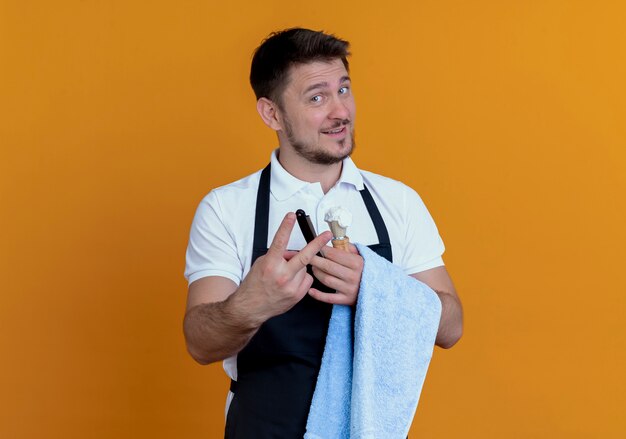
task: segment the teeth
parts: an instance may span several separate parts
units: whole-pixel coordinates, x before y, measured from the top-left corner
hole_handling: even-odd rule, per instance
[[[327,131],[324,133],[335,134],[340,132],[344,129],[343,128],[339,128],[339,129]]]

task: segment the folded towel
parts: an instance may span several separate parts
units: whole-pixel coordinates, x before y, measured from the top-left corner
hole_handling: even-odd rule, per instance
[[[400,268],[390,263],[365,246],[357,244],[358,251],[365,260],[354,321],[354,335],[352,329],[352,307],[335,305],[332,312],[321,366],[308,418],[305,439],[406,439],[415,412],[432,353],[441,313],[441,303],[435,292],[426,285],[405,274]]]

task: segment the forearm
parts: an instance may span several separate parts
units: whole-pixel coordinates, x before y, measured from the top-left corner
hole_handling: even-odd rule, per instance
[[[238,353],[248,342],[256,332],[261,323],[252,317],[241,300],[241,291],[236,291],[224,301],[197,305],[188,310],[184,319],[184,332],[188,351],[193,358],[201,364],[207,364],[227,358]]]
[[[461,338],[463,331],[463,315],[461,303],[457,296],[443,291],[435,290],[441,301],[442,307],[442,312],[440,320],[439,327],[435,343],[438,346],[446,349],[452,347]]]
[[[203,365],[226,358],[239,352],[249,341],[263,323],[270,318],[288,311],[306,295],[312,285],[313,279],[306,271],[306,267],[331,238],[330,232],[323,232],[299,252],[288,252],[286,248],[296,219],[294,213],[288,213],[282,221],[266,254],[256,259],[248,273],[237,289],[233,281],[218,276],[207,277],[208,281],[201,283],[203,279],[193,282],[190,286],[189,296],[210,298],[194,306],[190,306],[184,318],[184,330],[188,351],[195,360]]]

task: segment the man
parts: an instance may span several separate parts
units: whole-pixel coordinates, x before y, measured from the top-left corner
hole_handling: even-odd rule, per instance
[[[328,208],[339,205],[351,211],[355,220],[349,231],[350,239],[366,245],[436,291],[442,303],[442,315],[436,344],[447,349],[456,343],[462,332],[461,304],[441,259],[444,247],[430,215],[416,192],[401,183],[357,168],[349,157],[354,147],[355,106],[349,74],[348,43],[333,36],[304,29],[291,29],[270,35],[254,53],[250,77],[257,99],[257,110],[266,125],[277,132],[279,144],[267,168],[234,183],[214,190],[201,202],[193,222],[187,254],[186,276],[190,284],[184,329],[188,350],[194,359],[204,365],[221,359],[232,382],[227,405],[226,438],[302,438],[320,364],[332,304],[356,305],[364,261],[352,245],[350,253],[327,246],[331,236],[323,217]],[[296,209],[303,209],[310,215],[319,236],[307,245],[300,231],[294,228]]]

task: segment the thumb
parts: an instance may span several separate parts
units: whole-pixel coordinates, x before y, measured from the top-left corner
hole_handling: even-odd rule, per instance
[[[353,254],[359,254],[357,247],[354,244],[350,243],[348,249],[349,252]]]

